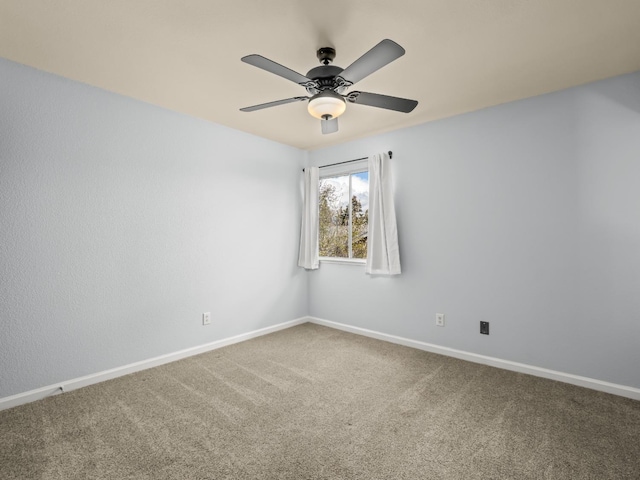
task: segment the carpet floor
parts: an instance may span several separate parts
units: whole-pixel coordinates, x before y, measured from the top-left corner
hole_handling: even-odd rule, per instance
[[[424,352],[312,324],[305,324],[224,348],[0,412],[0,479],[278,479],[458,479],[640,479],[640,402],[579,387]]]

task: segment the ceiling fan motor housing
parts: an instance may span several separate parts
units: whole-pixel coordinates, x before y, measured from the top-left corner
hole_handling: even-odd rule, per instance
[[[349,84],[342,79],[340,75],[344,69],[334,65],[330,65],[336,54],[335,49],[330,47],[321,47],[317,52],[317,56],[322,65],[311,69],[305,76],[312,80],[314,85],[306,86],[307,92],[313,95],[326,90],[332,90],[338,93],[342,93],[348,88]]]
[[[329,89],[335,89],[337,86],[336,79],[343,70],[341,67],[330,65],[323,65],[314,68],[309,71],[306,76],[310,79],[313,80],[317,87],[317,90],[323,91]],[[308,91],[313,94],[318,92]]]

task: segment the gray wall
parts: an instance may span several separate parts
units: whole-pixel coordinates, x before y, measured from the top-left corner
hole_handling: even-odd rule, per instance
[[[633,74],[309,153],[0,60],[0,398],[308,315],[410,338],[640,388],[640,169],[640,74]],[[300,212],[301,165],[334,162],[392,149],[403,274],[397,278],[367,277],[363,267],[326,264],[310,273],[296,267]],[[478,335],[478,320],[491,321],[491,336]],[[446,328],[434,327],[435,312],[446,313]],[[213,312],[213,326],[200,326],[203,311]]]
[[[325,264],[310,274],[310,314],[316,317],[458,349],[640,388],[640,72],[579,87],[312,152],[308,155],[311,165],[327,164],[391,149],[394,153],[393,166],[403,275],[395,278],[370,278],[360,266]],[[491,335],[479,335],[479,320],[490,321]],[[435,312],[446,313],[446,327],[435,327]],[[341,121],[348,122],[348,111]]]
[[[305,155],[299,150],[155,107],[0,59],[0,398],[290,320],[308,314],[307,274],[296,266],[300,216],[300,171]],[[201,326],[201,313],[212,311],[213,325]]]

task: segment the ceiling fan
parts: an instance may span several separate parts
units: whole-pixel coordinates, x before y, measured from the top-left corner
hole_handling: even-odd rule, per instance
[[[242,61],[292,81],[304,87],[310,96],[299,96],[252,106],[239,109],[244,112],[249,112],[294,102],[308,100],[308,110],[311,115],[321,120],[322,134],[338,132],[338,117],[346,111],[346,102],[370,106],[407,113],[411,112],[417,105],[418,101],[372,93],[356,91],[345,93],[348,88],[403,55],[405,51],[401,46],[389,39],[384,39],[345,69],[331,64],[336,54],[335,49],[328,47],[320,48],[316,53],[321,65],[310,70],[305,76],[260,55],[254,54],[243,57]]]

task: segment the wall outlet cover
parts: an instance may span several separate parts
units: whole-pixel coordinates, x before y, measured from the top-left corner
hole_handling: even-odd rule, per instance
[[[202,318],[202,324],[205,325],[209,325],[211,322],[211,313],[209,312],[205,312],[207,313],[203,313]]]
[[[444,327],[445,323],[445,315],[442,313],[436,313],[436,326]]]
[[[480,333],[482,334],[489,335],[489,322],[481,321],[480,324]]]

